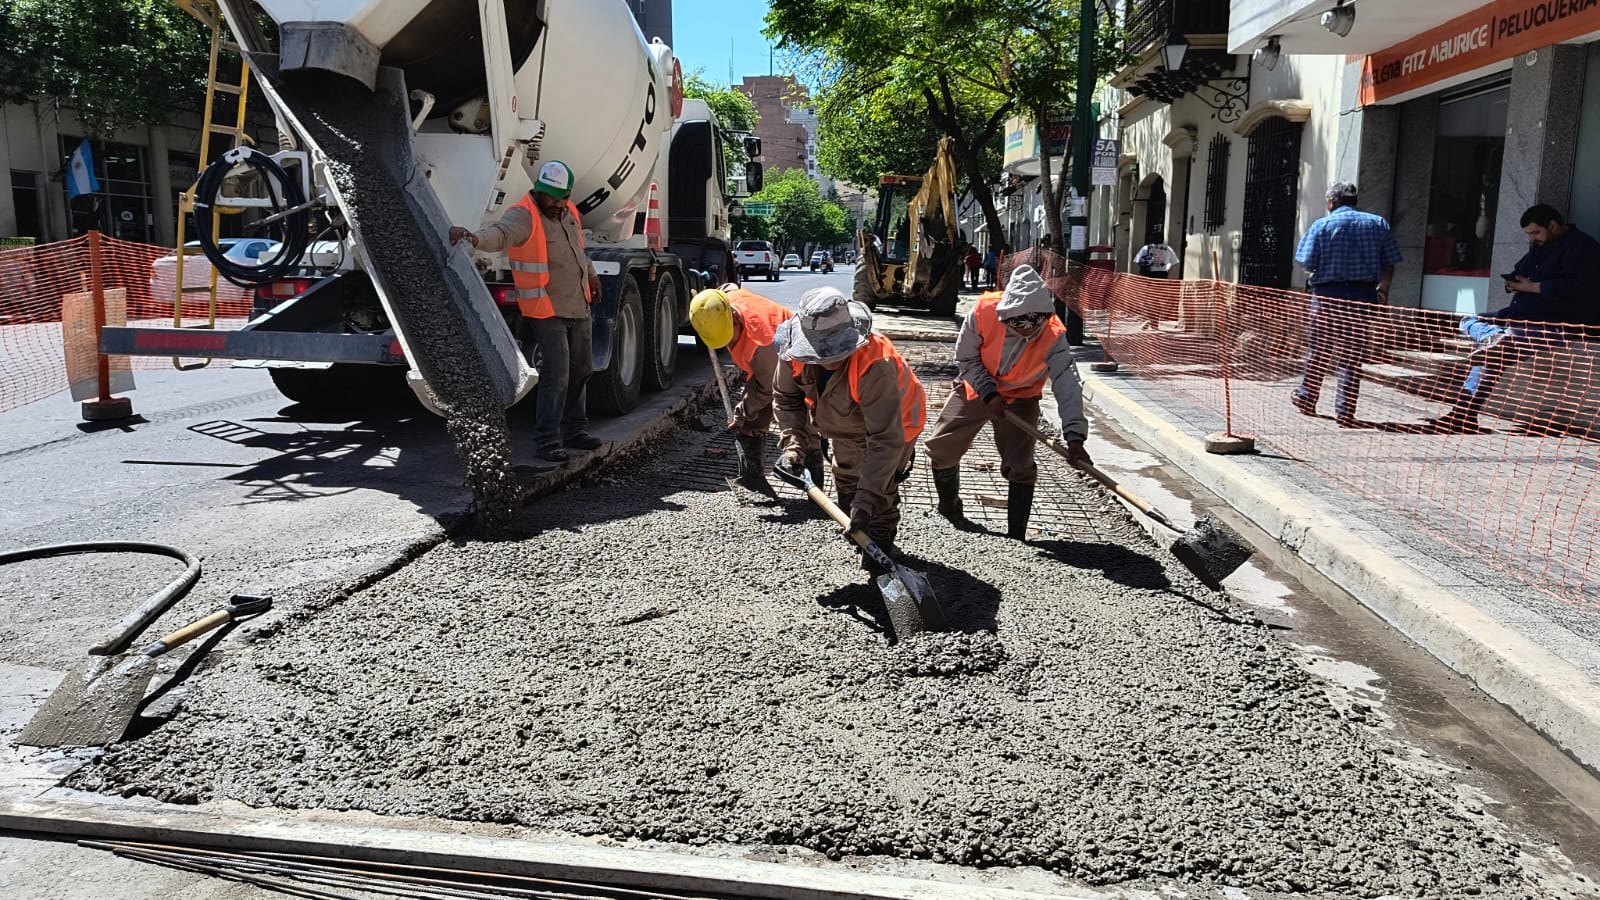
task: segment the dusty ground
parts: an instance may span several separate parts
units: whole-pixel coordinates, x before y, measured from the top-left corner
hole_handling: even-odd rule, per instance
[[[1232,614],[1111,507],[1106,513],[1107,542],[1042,541],[1029,548],[992,536],[960,536],[920,509],[907,517],[901,543],[921,560],[962,632],[885,646],[881,606],[842,539],[795,494],[759,507],[738,507],[729,494],[661,487],[702,461],[703,437],[689,437],[651,466],[612,482],[543,499],[526,512],[527,540],[440,546],[369,590],[305,607],[208,672],[175,720],[142,740],[116,747],[72,780],[76,786],[188,803],[229,798],[257,807],[315,807],[494,821],[667,842],[797,844],[833,855],[882,854],[983,866],[1037,865],[1092,883],[1227,885],[1322,896],[1563,896],[1482,811],[1437,776],[1404,764],[1368,726],[1364,708],[1336,702],[1267,630]]]

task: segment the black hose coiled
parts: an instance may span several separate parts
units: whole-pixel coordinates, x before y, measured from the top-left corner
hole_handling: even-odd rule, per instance
[[[201,249],[220,275],[233,284],[246,288],[283,278],[299,265],[309,243],[311,209],[299,209],[279,220],[283,237],[278,254],[258,265],[246,266],[226,257],[217,245],[212,229],[211,209],[216,202],[228,173],[236,166],[242,164],[253,168],[267,186],[270,196],[283,198],[285,205],[281,211],[306,206],[307,199],[299,183],[268,155],[250,147],[239,147],[229,151],[208,166],[196,185],[195,204],[195,230]]]

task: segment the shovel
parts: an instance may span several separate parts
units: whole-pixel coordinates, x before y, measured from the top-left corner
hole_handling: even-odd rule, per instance
[[[1191,572],[1212,590],[1222,590],[1221,582],[1246,562],[1255,551],[1242,538],[1218,520],[1208,516],[1197,521],[1191,530],[1185,531],[1177,526],[1164,514],[1106,473],[1091,464],[1072,461],[1062,443],[1045,435],[1034,425],[1008,410],[1005,414],[1009,421],[1060,455],[1076,468],[1088,474],[1153,521],[1179,535],[1169,548],[1171,553]]]
[[[746,457],[744,446],[736,437],[734,443],[740,473],[753,472],[748,478],[742,474],[739,479],[728,479],[729,487],[737,494],[736,485],[741,485],[752,491],[770,497],[775,496],[775,492],[765,478],[752,467]],[[734,420],[734,409],[716,349],[707,347],[728,422]]]
[[[258,614],[271,609],[271,598],[235,594],[226,607],[161,638],[139,652],[114,656],[93,656],[70,671],[18,737],[18,744],[42,747],[73,746],[104,746],[122,738],[143,700],[154,673],[157,657],[203,634],[243,616]]]
[[[773,471],[781,480],[803,491],[836,522],[845,529],[851,540],[888,573],[877,577],[876,583],[883,597],[895,640],[903,640],[914,634],[928,630],[941,631],[948,629],[948,621],[943,607],[924,574],[899,564],[887,555],[868,535],[850,528],[850,518],[815,483],[807,470],[791,472],[778,463],[773,465]]]

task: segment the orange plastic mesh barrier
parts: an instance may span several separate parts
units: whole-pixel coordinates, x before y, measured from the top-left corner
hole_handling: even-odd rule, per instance
[[[16,249],[0,249],[0,411],[16,408],[67,389],[62,317],[65,297],[91,291],[90,239],[86,236],[64,241]],[[103,291],[120,291],[129,324],[171,327],[174,321],[175,260],[172,249],[100,237]],[[253,293],[218,279],[218,325],[236,326],[250,314]],[[185,326],[204,325],[207,321],[207,292],[187,293],[183,306]],[[208,286],[212,268],[203,255],[191,255],[185,259],[184,281],[191,286]],[[134,357],[131,361],[134,368],[172,368],[170,358]]]
[[[1031,250],[1006,259],[1001,280],[1023,262],[1039,268],[1054,291],[1081,315],[1109,358],[1175,417],[1205,429],[1251,435],[1273,452],[1297,459],[1328,480],[1402,514],[1424,531],[1493,568],[1565,600],[1600,609],[1600,326],[1496,320],[1202,280],[1162,280],[1073,265],[1058,256]],[[1342,375],[1355,404],[1337,409]]]

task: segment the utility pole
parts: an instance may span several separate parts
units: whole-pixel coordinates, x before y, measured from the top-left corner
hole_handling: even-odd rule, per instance
[[[1068,256],[1069,262],[1081,267],[1088,261],[1089,203],[1093,143],[1096,137],[1096,124],[1093,111],[1093,98],[1095,85],[1094,50],[1096,31],[1096,0],[1081,0],[1079,13],[1078,68],[1075,121],[1073,130],[1072,195],[1069,199]],[[1070,345],[1082,345],[1084,341],[1084,321],[1077,314],[1069,311],[1066,325]]]

